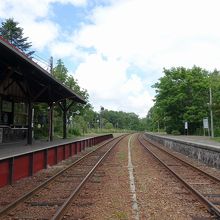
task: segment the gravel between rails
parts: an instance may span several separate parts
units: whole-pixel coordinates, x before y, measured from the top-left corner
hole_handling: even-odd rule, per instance
[[[134,168],[137,197],[140,212],[139,215],[139,219],[159,219],[179,220],[186,219],[213,219],[212,216],[181,184],[150,156],[145,151],[136,139],[137,135],[132,137],[131,145],[132,153],[131,155]],[[64,219],[83,219],[90,220],[94,219],[101,220],[117,220],[121,219],[125,220],[135,219],[132,215],[132,202],[129,184],[128,169],[128,153],[127,149],[128,141],[127,137],[112,153],[98,170],[90,181],[81,192],[76,200],[75,200]]]
[[[58,164],[51,167],[48,166],[48,169],[45,169],[38,172],[32,176],[16,181],[13,185],[8,185],[4,187],[0,188],[0,209],[2,209],[10,203],[14,201],[21,196],[27,192],[33,189],[57,173],[61,170],[68,166],[68,165],[74,161],[75,161],[87,153],[97,148],[97,146],[93,146],[95,147],[86,148],[86,150],[79,153],[68,159],[64,161],[59,162]]]
[[[85,186],[76,199],[73,203],[66,215],[65,219],[72,219],[101,220],[132,219],[131,204],[130,190],[129,186],[128,171],[127,151],[128,137],[126,137],[115,147],[108,157],[98,169],[90,180]]]
[[[140,220],[144,219],[153,219],[158,220],[169,219],[214,219],[193,196],[179,183],[170,174],[145,152],[136,139],[136,133],[131,140],[131,157],[134,170],[137,199],[140,211]],[[71,206],[64,219],[103,220],[133,220],[132,211],[132,206],[128,170],[128,141],[129,137],[127,137],[115,148],[91,179],[85,186]],[[12,186],[7,186],[0,189],[0,208],[2,208],[22,194],[25,190],[33,188],[70,163],[70,161],[75,160],[95,147],[91,147],[70,159],[62,162],[46,170],[42,170],[33,176],[18,181]],[[220,177],[220,171],[206,166],[182,155],[177,154],[183,157],[213,174]]]
[[[212,215],[208,213],[206,209],[183,187],[181,183],[180,183],[162,166],[154,159],[147,152],[139,143],[136,138],[133,138],[132,147],[133,163],[136,168],[135,171],[136,176],[137,192],[137,197],[139,201],[140,208],[141,214],[141,219],[172,219],[176,220],[197,219],[212,219]]]

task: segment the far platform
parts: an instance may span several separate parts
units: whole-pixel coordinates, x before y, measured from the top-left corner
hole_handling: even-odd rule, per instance
[[[157,142],[169,148],[174,151],[178,152],[185,155],[189,157],[197,160],[209,166],[214,167],[220,169],[220,143],[207,136],[201,136],[179,135],[169,135],[162,133],[152,133],[146,132],[145,134],[149,140],[151,140],[155,142]]]
[[[158,133],[154,132],[155,133],[149,132],[147,132],[147,133],[158,136],[164,137],[170,139],[181,141],[187,142],[192,144],[199,145],[205,147],[209,147],[215,149],[213,148],[220,150],[220,142],[218,142],[212,139],[211,137],[207,136],[203,136],[185,135],[170,135],[162,133]]]
[[[215,141],[209,137],[207,136],[203,136],[187,135],[169,135],[157,133],[153,133],[156,135],[163,136],[165,137],[174,139],[179,140],[183,140],[183,141],[192,143],[199,144],[207,146],[211,146],[213,147],[220,148],[220,142]]]

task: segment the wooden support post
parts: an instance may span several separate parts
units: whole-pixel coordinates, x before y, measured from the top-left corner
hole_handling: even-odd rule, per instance
[[[48,125],[49,128],[49,132],[48,130],[49,134],[48,136],[49,141],[52,141],[53,139],[53,104],[52,102],[49,106],[49,110],[48,117],[49,121],[48,119],[49,123],[49,127]]]
[[[34,170],[34,152],[33,152],[29,154],[29,163],[30,161],[29,168],[29,176],[33,176]]]
[[[9,179],[8,180],[10,185],[12,185],[14,182],[14,157],[13,157],[9,159]]]
[[[32,126],[32,122],[33,124],[32,119],[33,114],[32,112],[33,106],[31,101],[29,98],[28,105],[28,129],[27,140],[27,144],[32,144],[32,128],[33,130]]]
[[[59,163],[58,162],[58,144],[55,148],[55,164]]]
[[[63,139],[66,139],[67,137],[67,125],[66,127],[67,121],[67,113],[66,100],[64,100],[63,103]]]
[[[47,169],[48,159],[48,149],[45,149],[44,152],[44,169]]]

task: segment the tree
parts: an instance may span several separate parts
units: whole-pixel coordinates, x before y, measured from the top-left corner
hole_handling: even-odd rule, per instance
[[[111,123],[115,128],[140,131],[140,130],[144,130],[145,128],[141,122],[141,121],[135,113],[128,113],[120,111],[119,112],[105,109],[102,113],[102,117],[105,122],[104,125],[105,127],[107,123]]]
[[[29,50],[32,45],[31,46],[31,42],[28,42],[28,37],[23,37],[23,28],[22,28],[18,26],[20,24],[17,22],[15,22],[13,18],[8,18],[10,19],[6,19],[3,23],[2,21],[0,29],[0,34],[3,38],[7,40],[13,45],[18,48],[22,51],[28,56],[30,56],[35,52],[33,51],[29,51]]]
[[[191,69],[187,69],[183,67],[174,68],[168,69],[164,69],[165,76],[161,78],[158,83],[153,86],[156,90],[155,105],[158,107],[153,110],[157,110],[157,114],[158,118],[165,120],[167,132],[170,133],[174,131],[177,131],[183,134],[184,132],[184,121],[188,121],[190,125],[189,128],[191,133],[195,133],[196,129],[202,126],[202,119],[208,116],[208,105],[207,105],[209,98],[209,73],[205,70],[195,66]]]
[[[68,70],[65,65],[61,59],[58,59],[57,62],[56,66],[53,69],[52,73],[54,77],[60,81],[66,86],[77,94],[81,96],[86,102],[86,104],[82,106],[81,104],[77,103],[73,106],[71,108],[69,111],[70,115],[71,114],[77,110],[78,110],[82,113],[84,113],[86,110],[91,108],[91,106],[89,102],[89,95],[87,91],[87,90],[81,88],[78,84],[77,80],[75,80],[73,76],[68,74]]]
[[[77,129],[75,129],[74,132],[77,130],[77,134],[81,131],[85,132],[86,130],[86,126],[91,124],[93,119],[93,114],[91,113],[92,109],[91,105],[89,102],[89,95],[87,91],[87,90],[81,88],[78,84],[77,80],[75,80],[73,76],[68,74],[68,70],[61,59],[58,59],[56,65],[53,69],[52,73],[54,77],[60,81],[67,87],[72,90],[77,94],[81,96],[86,102],[85,106],[80,104],[81,103],[74,103],[69,109],[67,113],[67,118],[69,122],[70,118],[74,117],[75,122]],[[59,107],[55,107],[55,111],[57,112],[57,118],[61,117],[62,113],[61,109]],[[67,100],[67,106],[73,102],[71,100]],[[81,112],[78,116],[74,113],[77,111]],[[84,120],[81,119],[85,118],[84,119]]]
[[[211,91],[212,99],[212,103],[211,107],[209,104],[210,111],[212,108],[213,116],[214,132],[215,136],[220,136],[220,119],[219,121],[220,115],[220,79],[220,72],[215,69],[214,71],[209,74],[209,87],[211,88],[212,92]]]
[[[58,58],[56,66],[54,67],[52,72],[53,76],[63,83],[65,86],[68,80],[68,71],[63,62],[60,58],[59,60]]]

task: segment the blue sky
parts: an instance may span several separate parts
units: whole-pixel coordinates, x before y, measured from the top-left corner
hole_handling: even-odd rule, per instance
[[[38,55],[46,60],[53,56],[55,64],[57,59],[62,59],[69,71],[78,81],[80,86],[88,90],[90,101],[96,111],[102,106],[110,110],[133,112],[141,117],[145,117],[148,111],[153,105],[153,100],[155,93],[151,86],[163,75],[163,68],[182,66],[189,68],[196,65],[211,71],[216,68],[220,70],[220,31],[219,24],[220,16],[219,11],[220,0],[101,0],[0,0],[0,21],[12,16],[24,29],[24,33],[31,42]]]

